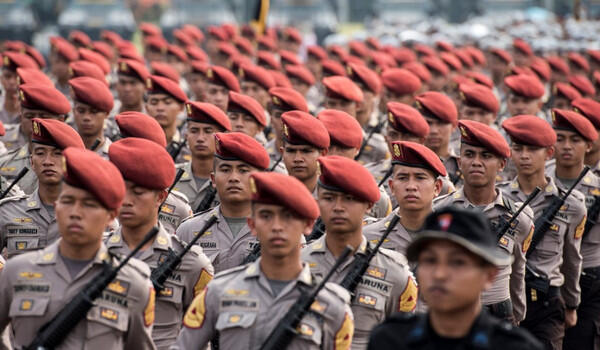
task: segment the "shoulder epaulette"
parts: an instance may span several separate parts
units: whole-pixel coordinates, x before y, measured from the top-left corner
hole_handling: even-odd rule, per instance
[[[21,195],[19,195],[8,197],[6,197],[1,200],[0,201],[0,206],[8,202],[18,201],[26,198],[30,195],[24,194]]]
[[[146,278],[150,277],[150,270],[147,264],[144,262],[135,258],[131,258],[128,263],[129,267],[130,266],[139,273],[144,277],[142,278]]]
[[[502,198],[503,203],[504,207],[508,209],[511,215],[515,213],[518,210],[514,201],[507,196],[503,195]]]
[[[215,210],[215,209],[216,208],[212,208],[196,213],[188,217],[183,219],[181,222],[182,225],[185,222],[197,217],[202,216],[205,214],[209,213],[210,211]],[[216,211],[215,211],[215,215],[217,215]]]
[[[378,252],[387,257],[391,259],[395,262],[403,266],[407,266],[408,262],[405,256],[399,252],[381,247],[380,248]]]
[[[349,303],[351,298],[349,293],[346,289],[335,283],[329,282],[325,283],[325,288],[333,294],[340,298],[344,303]]]
[[[170,195],[172,195],[176,198],[180,200],[186,202],[184,203],[189,204],[189,200],[185,194],[181,192],[175,190],[171,190]]]

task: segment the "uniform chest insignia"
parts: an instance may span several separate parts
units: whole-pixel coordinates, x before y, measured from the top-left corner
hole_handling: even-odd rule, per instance
[[[27,248],[28,242],[26,241],[16,241],[15,244],[16,250],[23,250]]]
[[[327,304],[316,300],[312,303],[310,309],[317,312],[322,313],[327,309]]]
[[[238,323],[241,319],[241,315],[235,314],[236,315],[231,315],[228,320],[228,322],[234,324]]]
[[[594,196],[600,196],[600,189],[596,188],[594,188],[590,190],[589,193]]]
[[[163,245],[163,246],[167,245],[168,241],[164,236],[160,236],[156,238],[156,240],[159,245]]]
[[[236,296],[244,296],[249,294],[249,291],[247,290],[243,290],[229,289],[225,291],[226,296],[227,295]]]
[[[15,218],[12,220],[16,223],[31,223],[32,221],[32,219],[30,218],[26,218],[26,217],[24,218]]]
[[[114,322],[117,322],[119,317],[119,312],[110,308],[102,307],[100,309],[100,314],[101,318]]]
[[[585,184],[589,184],[591,182],[591,178],[589,176],[585,176],[583,180],[583,181]]]
[[[552,231],[556,231],[555,232],[559,230],[559,226],[557,224],[553,224],[549,229]]]
[[[508,247],[509,242],[507,238],[503,236],[499,241],[498,244],[503,247]]]
[[[322,249],[323,246],[322,243],[317,243],[313,245],[313,249],[316,250]]]
[[[169,214],[173,214],[175,210],[176,207],[172,205],[167,204],[163,204],[161,207],[161,212],[163,212]]]
[[[51,261],[54,257],[54,253],[48,253],[44,255],[43,255],[42,259],[45,261]]]
[[[160,291],[159,295],[162,297],[164,297],[169,298],[173,296],[173,288],[169,287],[166,287]]]
[[[38,279],[43,277],[43,274],[39,272],[33,272],[25,271],[19,273],[19,277],[27,279]]]
[[[125,296],[127,295],[130,285],[128,282],[121,281],[119,280],[115,280],[108,285],[108,290],[120,295]]]
[[[150,326],[154,321],[155,317],[155,298],[156,294],[154,288],[150,288],[150,293],[147,304],[144,311],[144,323],[146,327]]]
[[[382,269],[377,267],[369,267],[367,270],[367,274],[370,276],[380,279],[385,279],[386,273],[386,269]]]
[[[359,296],[357,300],[359,304],[361,304],[371,306],[375,306],[377,301],[377,298],[369,295],[363,294],[359,294]]]
[[[17,169],[14,167],[2,167],[1,169],[0,167],[0,171],[5,172],[13,172]],[[11,144],[7,145],[10,146],[10,145]]]
[[[119,243],[121,241],[121,237],[118,235],[112,235],[109,240],[110,243]]]
[[[310,262],[308,263],[309,267],[309,268],[313,268],[317,267],[318,264],[315,262]]]
[[[569,207],[569,204],[564,204],[564,205],[560,207],[560,211],[567,211]]]
[[[33,200],[35,201],[29,201],[27,204],[27,205],[29,208],[33,208],[33,207],[37,206],[37,201]]]
[[[34,304],[34,300],[32,299],[26,299],[22,300],[19,306],[19,310],[23,311],[27,311],[31,310]]]
[[[302,323],[297,328],[297,330],[300,334],[308,336],[312,336],[314,333],[314,328],[308,324]]]

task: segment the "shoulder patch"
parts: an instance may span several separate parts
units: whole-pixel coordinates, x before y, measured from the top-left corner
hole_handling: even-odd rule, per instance
[[[407,285],[400,297],[398,308],[398,311],[405,313],[413,312],[416,308],[418,297],[418,287],[416,282],[411,275],[408,279]]]
[[[330,282],[329,282],[325,284],[325,288],[341,299],[346,304],[350,302],[350,295],[348,291],[344,288],[340,286],[337,284]]]
[[[201,328],[203,324],[205,318],[206,308],[206,297],[207,289],[205,288],[199,295],[194,298],[191,304],[185,314],[183,320],[183,325],[188,328],[195,329]]]
[[[580,223],[577,226],[575,230],[574,237],[575,239],[579,239],[582,238],[585,229],[586,217],[587,216],[584,216]]]

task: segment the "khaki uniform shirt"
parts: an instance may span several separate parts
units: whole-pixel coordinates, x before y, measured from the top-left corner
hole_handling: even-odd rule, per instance
[[[165,202],[161,207],[159,214],[159,221],[168,233],[174,234],[182,221],[193,214],[192,210],[188,202],[187,197],[178,191],[172,190]]]
[[[543,238],[528,258],[527,265],[532,271],[549,280],[551,286],[561,287],[561,293],[567,306],[574,307],[579,305],[581,291],[579,285],[579,279],[582,263],[582,258],[580,253],[581,239],[586,220],[586,209],[584,203],[584,196],[578,191],[574,190],[565,202],[553,220],[553,224],[548,231],[544,234]],[[536,219],[541,216],[543,211],[550,203],[554,196],[562,195],[551,177],[546,177],[548,184],[542,191],[530,204]],[[505,195],[514,201],[523,202],[527,196],[520,190],[517,178],[512,181],[497,185]]]
[[[27,140],[23,134],[20,129],[20,124],[9,124],[5,126],[5,136],[0,137],[0,141],[3,142],[6,149],[9,152],[13,151],[27,144]]]
[[[526,207],[508,230],[499,240],[497,244],[500,249],[513,256],[513,262],[499,267],[498,273],[490,289],[482,292],[481,299],[483,305],[490,305],[510,299],[513,305],[513,313],[516,323],[521,321],[525,318],[526,310],[525,279],[526,252],[530,244],[534,228],[533,221],[533,212],[530,207]],[[483,213],[492,223],[494,237],[496,238],[495,229],[505,221],[508,221],[517,210],[521,203],[516,203],[504,196],[500,190],[496,190],[497,194],[495,200],[483,209]],[[466,209],[479,210],[476,205],[472,204],[465,196],[462,188],[455,192],[436,199],[433,206],[434,211],[446,206],[453,206]]]
[[[109,148],[112,143],[112,142],[109,138],[105,137],[103,144],[96,149],[95,152],[103,158],[107,160],[109,160],[109,156],[108,155]]]
[[[459,168],[458,161],[458,156],[451,150],[449,155],[445,158],[440,158],[447,171],[448,177],[453,184],[457,188],[462,186],[463,179],[462,174]]]
[[[156,317],[153,328],[152,337],[157,349],[166,349],[175,342],[180,329],[181,321],[185,312],[195,296],[201,292],[212,278],[214,272],[209,260],[198,246],[194,246],[183,258],[181,263],[170,277],[164,282],[165,288],[156,295]],[[152,270],[156,269],[158,265],[168,257],[169,250],[172,249],[177,254],[184,249],[184,245],[176,236],[169,234],[161,227],[151,247],[135,256],[146,264]],[[127,244],[123,239],[121,229],[119,229],[106,240],[106,245],[110,253],[125,256],[131,252]]]
[[[581,249],[580,251],[583,259],[582,268],[588,268],[600,266],[600,224],[595,224],[583,238],[581,242]],[[585,204],[589,214],[589,210],[595,201],[596,197],[600,196],[600,178],[592,172],[588,172],[575,188],[585,196]],[[568,189],[556,178],[555,171],[555,162],[546,168],[546,175],[552,177],[558,187],[565,191]],[[585,220],[591,220],[598,223],[598,217],[594,218],[589,217]]]
[[[208,219],[213,215],[217,216],[217,222],[196,242],[210,259],[217,273],[240,265],[258,243],[255,236],[252,235],[249,227],[245,225],[236,236],[234,236],[220,210],[220,205],[208,211],[199,213],[184,221],[178,229],[176,235],[183,241],[187,243],[191,241],[198,233]]]
[[[265,146],[270,158],[270,162],[269,169],[283,156],[279,151],[276,146],[276,139],[274,138],[266,142]],[[279,173],[288,174],[287,170],[283,161],[283,159],[281,159],[273,171]]]
[[[175,161],[176,164],[183,163],[191,161],[191,152],[187,143],[182,148],[176,158]],[[178,144],[184,141],[184,137],[183,137],[178,129],[177,129],[171,141],[166,146],[167,150],[173,149],[173,148],[178,146],[174,143]]]
[[[416,306],[418,293],[416,283],[408,267],[405,257],[400,253],[381,248],[371,261],[369,267],[355,291],[355,296],[351,303],[352,311],[355,317],[355,333],[351,349],[366,349],[368,343],[370,331],[378,324],[384,321],[387,317],[396,312],[413,312]],[[305,247],[302,252],[302,260],[307,262],[313,274],[320,278],[324,277],[332,268],[336,259],[326,246],[325,235]],[[351,255],[332,276],[331,282],[340,283],[348,273],[355,257]],[[365,254],[368,242],[365,237],[355,254]]]
[[[224,349],[259,349],[272,331],[279,325],[282,318],[304,292],[307,292],[317,284],[307,264],[303,264],[302,272],[275,296],[267,278],[261,270],[260,259],[253,263],[220,273],[199,296],[195,298],[184,318],[184,326],[173,349],[201,349],[219,333],[219,348]],[[297,328],[298,332],[286,349],[349,349],[353,332],[353,316],[348,304],[350,297],[347,291],[333,283],[327,283],[317,296],[309,311],[302,319]]]
[[[210,179],[207,179],[202,186],[198,189],[192,170],[192,166],[191,161],[181,164],[177,164],[177,169],[184,169],[185,171],[173,189],[175,191],[183,193],[187,198],[192,209],[192,210],[196,210],[211,186],[211,182]]]
[[[413,239],[413,235],[406,230],[403,225],[399,222],[390,232],[385,241],[383,242],[381,247],[387,249],[396,251],[406,256],[406,249]],[[394,216],[398,215],[398,209],[397,209],[389,215],[383,219],[369,224],[363,227],[363,233],[368,241],[372,244],[377,244],[379,240],[389,225]]]
[[[115,265],[119,262],[108,257],[106,246],[102,245],[92,261],[72,278],[63,260],[59,255],[59,240],[44,249],[15,257],[8,261],[0,277],[0,330],[4,329],[10,321],[14,334],[14,347],[18,349],[28,345],[33,341],[39,329],[75,298],[78,293],[104,269],[104,263],[109,262]],[[147,266],[136,259],[131,259],[127,265],[121,269],[116,278],[94,302],[94,306],[56,349],[60,350],[75,349],[155,349],[151,338],[152,324],[154,320],[154,291],[148,278],[150,272]]]
[[[38,186],[37,176],[31,168],[31,162],[30,160],[31,156],[28,149],[28,145],[26,144],[20,148],[6,154],[0,158],[0,176],[4,176],[6,180],[10,182],[15,179],[19,172],[25,167],[30,169],[22,179],[18,183],[21,190],[27,194],[31,194]]]
[[[6,246],[6,256],[10,258],[16,255],[35,250],[42,249],[59,238],[58,228],[53,213],[49,213],[43,204],[36,189],[31,195],[24,195],[17,197],[7,198],[0,202],[0,241],[0,251]]]
[[[20,112],[14,113],[9,113],[5,108],[6,92],[4,91],[3,90],[0,96],[0,122],[4,124],[6,126],[10,124],[18,124],[20,121]]]
[[[378,133],[374,133],[367,143],[361,155],[357,161],[361,164],[366,164],[375,162],[379,162],[386,159],[391,159],[387,144],[383,136]],[[367,140],[368,136],[363,130],[363,140]]]
[[[17,184],[15,184],[8,193],[5,198],[6,198],[23,195],[24,193]],[[8,181],[2,176],[0,176],[0,193],[3,193],[10,185],[12,181]]]

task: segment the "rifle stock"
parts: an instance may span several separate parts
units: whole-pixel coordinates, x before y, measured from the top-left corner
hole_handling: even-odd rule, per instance
[[[505,232],[509,229],[514,221],[520,214],[527,205],[538,195],[542,188],[536,187],[519,208],[511,217],[510,219],[501,226],[499,228],[496,232],[497,241],[500,241]]]
[[[29,170],[28,168],[24,167],[17,175],[15,178],[5,190],[0,195],[0,200],[7,196],[10,191],[26,174]]]

